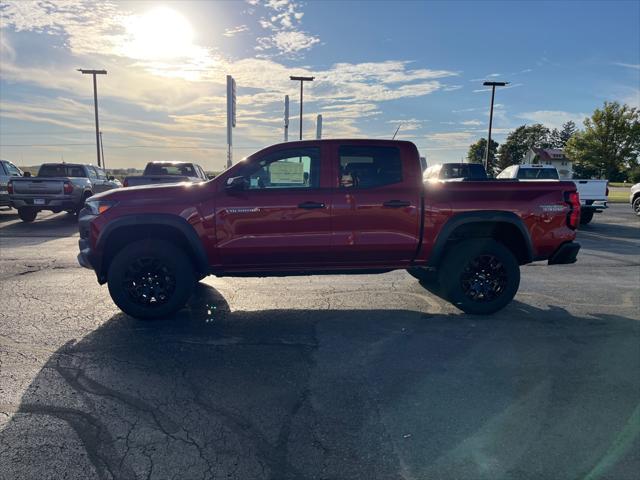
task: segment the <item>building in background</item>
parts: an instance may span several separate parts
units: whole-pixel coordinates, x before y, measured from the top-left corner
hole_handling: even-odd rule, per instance
[[[553,166],[557,169],[560,179],[573,179],[573,174],[572,161],[567,158],[562,149],[546,148],[540,148],[532,147],[525,155],[522,162],[524,164],[536,164],[536,163]]]

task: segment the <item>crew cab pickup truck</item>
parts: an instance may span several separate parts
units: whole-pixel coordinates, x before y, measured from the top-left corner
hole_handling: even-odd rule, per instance
[[[9,181],[13,178],[24,176],[22,170],[17,167],[12,163],[6,160],[0,160],[0,207],[11,207],[11,205],[7,187]]]
[[[124,179],[123,186],[126,187],[164,183],[197,182],[207,181],[208,179],[204,171],[199,165],[185,162],[149,162],[146,166],[141,176],[129,176]]]
[[[541,259],[551,264],[574,263],[580,246],[574,242],[581,209],[574,182],[505,182],[501,181],[423,182],[418,152],[413,142],[399,141],[334,139],[293,142],[271,146],[248,157],[206,183],[126,188],[93,196],[79,215],[79,264],[95,271],[99,284],[107,283],[112,299],[125,313],[138,318],[167,317],[182,307],[190,296],[196,281],[210,274],[221,276],[263,276],[376,273],[406,268],[426,286],[467,313],[488,314],[507,306],[519,288],[521,265]]]
[[[423,178],[425,181],[440,180],[486,180],[488,177],[485,169],[483,165],[479,163],[444,163],[440,164],[436,164],[429,167],[423,172]]]
[[[571,180],[576,184],[581,202],[581,212],[580,223],[584,225],[591,222],[595,213],[600,213],[607,208],[607,199],[609,190],[607,180],[575,179]],[[521,181],[540,181],[559,180],[559,175],[557,170],[553,165],[535,164],[522,164],[520,165],[513,165],[503,170],[497,177],[499,179],[517,179]]]
[[[41,165],[36,177],[25,176],[20,178],[14,178],[9,181],[7,187],[11,205],[18,210],[19,217],[25,222],[33,222],[40,210],[49,210],[55,213],[65,210],[71,213],[78,213],[83,206],[86,199],[93,195],[116,187],[112,177],[108,178],[103,170],[92,165],[65,163],[50,163]]]

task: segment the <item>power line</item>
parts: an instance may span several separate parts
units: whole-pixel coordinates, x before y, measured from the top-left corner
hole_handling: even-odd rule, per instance
[[[224,150],[226,147],[215,147],[193,146],[173,146],[161,145],[157,146],[151,145],[121,145],[119,146],[109,146],[110,149],[146,148],[153,149],[183,149],[206,150]],[[5,147],[48,147],[71,146],[93,146],[93,143],[58,143],[54,144],[0,144],[0,148]],[[262,147],[258,146],[239,146],[235,148],[246,149],[258,149]]]

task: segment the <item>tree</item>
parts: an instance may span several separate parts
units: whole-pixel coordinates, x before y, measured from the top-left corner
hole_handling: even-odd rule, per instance
[[[498,170],[502,170],[508,166],[521,163],[528,150],[533,147],[547,148],[551,147],[550,130],[541,124],[535,124],[530,126],[523,125],[510,132],[505,141],[499,148]]]
[[[550,143],[553,148],[564,149],[568,141],[577,131],[576,124],[572,121],[568,121],[562,125],[562,129],[560,130],[554,128],[550,135]]]
[[[626,105],[621,105],[617,102],[605,102],[602,109],[596,109],[590,118],[584,119],[585,130],[577,133],[566,143],[566,154],[574,163],[574,169],[577,175],[599,176],[614,181],[626,180],[629,172],[635,170],[640,164],[639,160],[640,150],[640,110]]]
[[[474,163],[484,163],[484,160],[486,151],[487,141],[484,137],[479,140],[470,146],[467,156],[467,161]],[[493,175],[493,171],[496,164],[496,154],[499,144],[495,141],[491,139],[491,146],[489,153],[487,172]]]

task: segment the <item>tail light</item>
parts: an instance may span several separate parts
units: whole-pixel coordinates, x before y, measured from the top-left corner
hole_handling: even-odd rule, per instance
[[[580,204],[579,195],[577,191],[570,192],[565,192],[565,199],[566,203],[570,205],[570,209],[567,215],[567,226],[573,230],[577,229],[580,221]]]
[[[64,194],[71,194],[73,191],[73,185],[69,182],[64,182],[63,186],[63,190]]]
[[[609,185],[607,181],[606,191],[606,195],[608,198],[609,194]]]
[[[8,194],[13,194],[14,192],[13,184],[12,181],[9,181],[7,185],[7,190]]]
[[[125,178],[123,181],[123,187],[127,187],[129,186],[128,183],[128,179]]]

